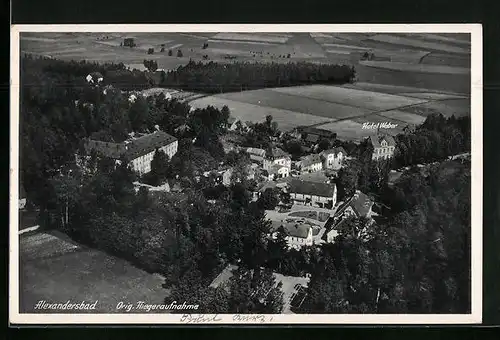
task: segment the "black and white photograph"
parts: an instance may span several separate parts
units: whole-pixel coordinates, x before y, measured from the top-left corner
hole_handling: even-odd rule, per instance
[[[191,25],[13,25],[11,42],[10,303],[11,322],[22,324],[67,323],[245,324],[290,323],[394,324],[481,323],[482,214],[482,41],[480,25]]]

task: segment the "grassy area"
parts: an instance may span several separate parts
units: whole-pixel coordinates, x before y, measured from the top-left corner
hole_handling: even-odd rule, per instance
[[[288,214],[288,216],[293,217],[302,217],[311,219],[316,220],[320,222],[326,222],[330,216],[328,213],[319,211],[295,211],[297,212],[292,212]]]
[[[155,304],[161,304],[168,293],[167,289],[162,288],[163,280],[158,276],[146,273],[125,261],[96,250],[87,248],[73,242],[63,235],[54,234],[38,233],[20,237],[20,313],[47,312],[33,309],[37,302],[41,300],[56,303],[64,303],[69,300],[75,303],[85,301],[90,302],[99,301],[94,312],[101,313],[117,313],[116,306],[120,301],[135,304],[139,301]]]

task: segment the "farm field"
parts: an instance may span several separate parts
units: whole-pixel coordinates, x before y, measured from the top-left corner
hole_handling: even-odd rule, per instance
[[[407,108],[403,111],[414,113],[419,115],[426,116],[433,113],[440,113],[447,117],[454,115],[458,117],[459,116],[465,116],[471,114],[471,103],[469,98],[465,99],[458,99],[442,101],[438,102],[426,103],[413,107]]]
[[[381,110],[388,109],[400,106],[412,105],[424,102],[424,100],[383,93],[352,89],[343,87],[320,85],[307,86],[280,88],[275,88],[270,90],[280,93],[301,97],[308,98],[355,107],[360,107],[364,109],[375,110]]]
[[[438,51],[461,54],[470,54],[470,49],[465,47],[461,47],[455,46],[449,44],[447,45],[441,42],[425,41],[427,40],[419,39],[402,37],[386,34],[378,34],[368,38],[368,40],[399,46],[406,46],[416,48],[424,49],[434,51]]]
[[[426,117],[421,115],[411,113],[399,110],[390,110],[392,111],[383,112],[378,114],[379,116],[389,118],[389,120],[395,121],[397,125],[398,124],[401,125],[401,122],[405,122],[407,124],[412,124],[416,125],[421,124],[424,122]]]
[[[33,309],[37,302],[43,300],[63,303],[69,300],[76,302],[85,301],[89,303],[98,300],[95,311],[86,312],[111,313],[117,313],[116,304],[121,301],[142,301],[153,304],[161,304],[168,293],[162,286],[164,280],[158,276],[146,273],[125,261],[106,254],[100,251],[88,248],[75,243],[62,234],[58,233],[37,233],[31,235],[21,236],[19,244],[20,262],[20,312],[26,313],[47,312]]]
[[[400,62],[386,61],[360,61],[359,64],[370,67],[399,71],[441,74],[464,75],[470,74],[470,68],[456,67],[442,65],[420,64],[413,64]]]
[[[249,103],[241,102],[219,97],[220,96],[211,96],[197,99],[188,103],[193,107],[202,108],[211,105],[215,107],[221,108],[226,104],[230,110],[231,115],[242,120],[243,121],[260,122],[264,121],[267,115],[273,115],[273,120],[278,123],[280,130],[285,131],[291,130],[298,126],[322,123],[324,122],[333,121],[334,119],[292,111],[288,110],[262,106]]]
[[[341,140],[352,141],[357,141],[370,136],[374,134],[373,130],[366,129],[362,129],[362,124],[358,122],[351,120],[344,120],[335,122],[314,126],[318,128],[323,129],[337,133],[337,138]],[[386,130],[389,132],[392,130]]]

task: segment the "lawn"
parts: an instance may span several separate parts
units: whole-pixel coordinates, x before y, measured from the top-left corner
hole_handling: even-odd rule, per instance
[[[295,211],[297,212],[292,212],[288,214],[288,216],[293,217],[302,217],[319,221],[320,222],[326,222],[330,216],[331,215],[325,212],[315,211]]]
[[[310,86],[305,86],[268,89],[271,91],[299,97],[303,97],[320,101],[335,103],[348,106],[357,107],[370,110],[381,110],[416,104],[424,102],[424,100],[377,92],[352,89],[338,86],[314,85]],[[358,110],[356,115],[363,114]],[[344,116],[334,118],[344,118],[349,116]]]
[[[209,97],[203,97],[190,102],[190,106],[197,108],[203,108],[210,105],[221,108],[226,104],[230,110],[231,115],[244,121],[259,122],[263,122],[268,114],[273,116],[273,120],[277,122],[280,130],[285,131],[291,130],[298,126],[315,124],[332,121],[333,119],[286,110],[240,102],[216,96],[211,96]]]
[[[161,304],[169,292],[162,287],[163,279],[158,276],[146,273],[125,261],[106,254],[100,251],[84,247],[69,240],[63,235],[55,235],[38,233],[32,235],[20,237],[20,313],[47,312],[34,309],[35,304],[41,300],[56,303],[64,303],[69,300],[75,303],[85,301],[90,303],[98,300],[97,308],[93,313],[117,313],[116,304],[121,301],[135,304],[139,301],[155,304]]]

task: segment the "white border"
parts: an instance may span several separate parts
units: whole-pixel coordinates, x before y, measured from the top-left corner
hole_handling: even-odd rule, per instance
[[[281,24],[277,25],[227,24],[133,25],[122,25],[11,25],[11,70],[10,171],[10,253],[9,301],[10,322],[14,324],[99,324],[103,323],[122,324],[189,324],[181,321],[181,315],[167,314],[19,314],[19,275],[18,252],[19,248],[18,217],[19,123],[19,71],[20,53],[19,36],[20,32],[309,32],[364,33],[368,32],[417,33],[471,33],[471,115],[472,165],[471,250],[471,290],[471,314],[443,315],[402,314],[394,315],[352,314],[266,315],[264,324],[470,324],[482,322],[482,189],[483,158],[482,151],[482,30],[481,24],[343,24],[339,25],[307,24]],[[219,321],[199,322],[206,324],[261,324],[261,321],[235,321],[232,314],[220,314],[215,318]]]

